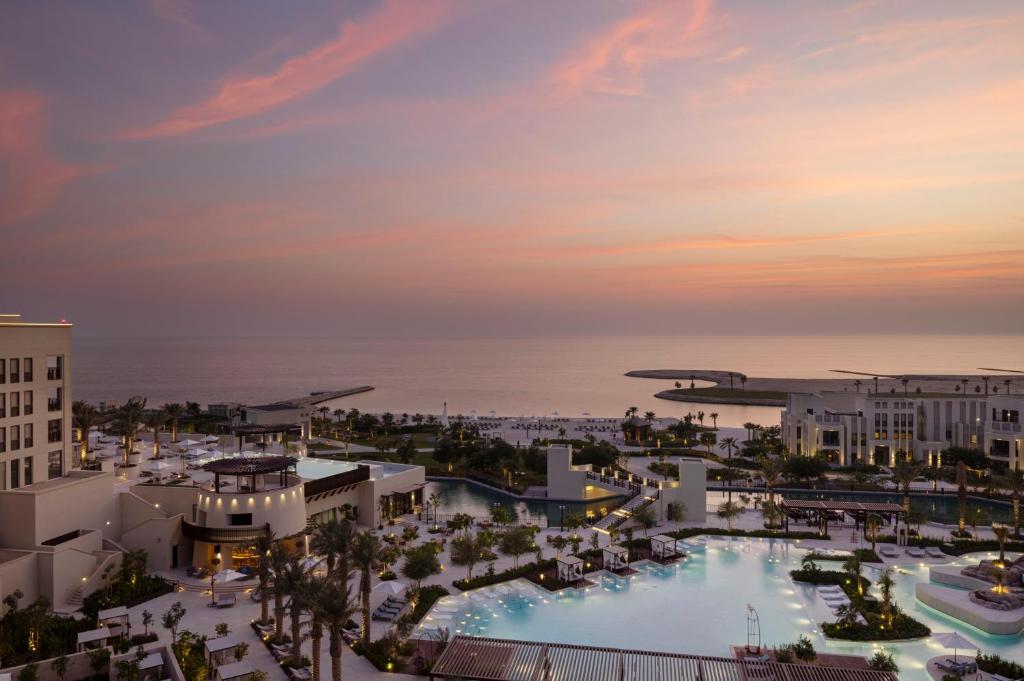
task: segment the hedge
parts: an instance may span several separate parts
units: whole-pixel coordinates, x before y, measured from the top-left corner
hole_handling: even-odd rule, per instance
[[[847,627],[839,623],[821,623],[823,633],[830,638],[855,641],[887,641],[923,638],[931,635],[931,630],[926,625],[903,613],[899,613],[894,618],[892,627],[888,628],[882,626],[880,616],[869,614],[865,614],[868,624],[856,624],[851,627]]]

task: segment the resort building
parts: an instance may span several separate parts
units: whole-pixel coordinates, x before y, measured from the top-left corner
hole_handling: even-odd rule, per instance
[[[252,426],[266,426],[275,427],[277,433],[291,431],[283,426],[293,426],[295,434],[304,439],[312,436],[312,418],[319,413],[322,417],[332,411],[331,403],[341,398],[356,394],[373,390],[372,386],[359,386],[333,391],[320,391],[304,396],[261,405],[246,405],[214,404],[208,405],[212,414],[213,410],[238,413],[242,424]]]
[[[0,490],[13,490],[39,482],[59,478],[77,463],[72,459],[70,406],[71,402],[70,350],[71,346],[70,323],[30,323],[22,321],[19,315],[0,315]]]
[[[838,465],[851,465],[858,462],[881,465],[895,465],[899,453],[908,453],[916,460],[935,465],[944,449],[955,447],[980,449],[996,463],[1011,469],[1021,469],[1024,434],[1021,430],[1021,414],[1024,409],[1024,396],[1009,394],[981,394],[887,393],[795,393],[789,395],[781,420],[783,443],[791,453],[803,455],[821,453]]]

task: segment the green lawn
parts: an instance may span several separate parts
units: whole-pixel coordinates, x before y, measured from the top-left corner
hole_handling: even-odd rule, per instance
[[[747,390],[736,388],[709,387],[705,388],[683,389],[675,389],[664,391],[668,394],[691,397],[739,398],[759,399],[786,400],[789,394],[783,391],[753,390]]]

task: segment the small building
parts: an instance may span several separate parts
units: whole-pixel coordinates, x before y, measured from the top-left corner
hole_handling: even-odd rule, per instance
[[[113,608],[99,611],[97,618],[98,624],[102,627],[108,627],[112,632],[116,632],[119,636],[123,638],[128,634],[129,628],[129,615],[127,606],[120,606]]]
[[[583,579],[583,573],[584,561],[577,556],[572,555],[564,557],[557,557],[558,578],[561,582],[570,584],[579,581]]]
[[[677,539],[666,535],[657,535],[650,538],[652,556],[656,559],[665,560],[675,558],[679,556],[676,545]]]
[[[210,667],[219,667],[226,662],[233,661],[236,649],[243,643],[242,639],[235,635],[228,635],[216,638],[208,639],[205,643],[206,655],[208,663]]]
[[[112,635],[109,629],[105,627],[101,627],[97,629],[81,632],[77,636],[77,652],[82,652],[86,650],[105,647]]]
[[[635,416],[622,423],[622,428],[625,440],[637,443],[641,443],[650,439],[653,429],[653,424],[649,421]]]
[[[246,681],[251,678],[255,670],[251,662],[245,660],[221,666],[217,668],[214,676],[215,681]]]
[[[139,662],[139,672],[138,681],[160,681],[167,677],[164,673],[164,660],[162,655],[157,651],[150,651],[146,657]]]
[[[613,571],[629,567],[628,550],[626,547],[619,545],[611,545],[603,548],[603,568]]]

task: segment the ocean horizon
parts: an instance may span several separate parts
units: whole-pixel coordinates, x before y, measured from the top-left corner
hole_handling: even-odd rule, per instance
[[[624,377],[624,373],[636,369],[713,369],[737,371],[752,376],[815,378],[840,376],[831,369],[884,373],[978,373],[978,367],[1020,370],[1024,336],[844,335],[742,336],[726,335],[640,336],[459,339],[212,338],[208,339],[74,338],[73,399],[120,401],[139,394],[154,404],[172,401],[264,403],[316,392],[371,384],[373,391],[338,400],[334,407],[397,413],[440,413],[446,401],[451,414],[579,417],[583,415],[618,417],[630,406],[676,418],[698,410],[718,412],[720,425],[738,425],[747,421],[777,423],[779,408],[668,402],[654,397],[659,390],[672,387],[673,381]]]

